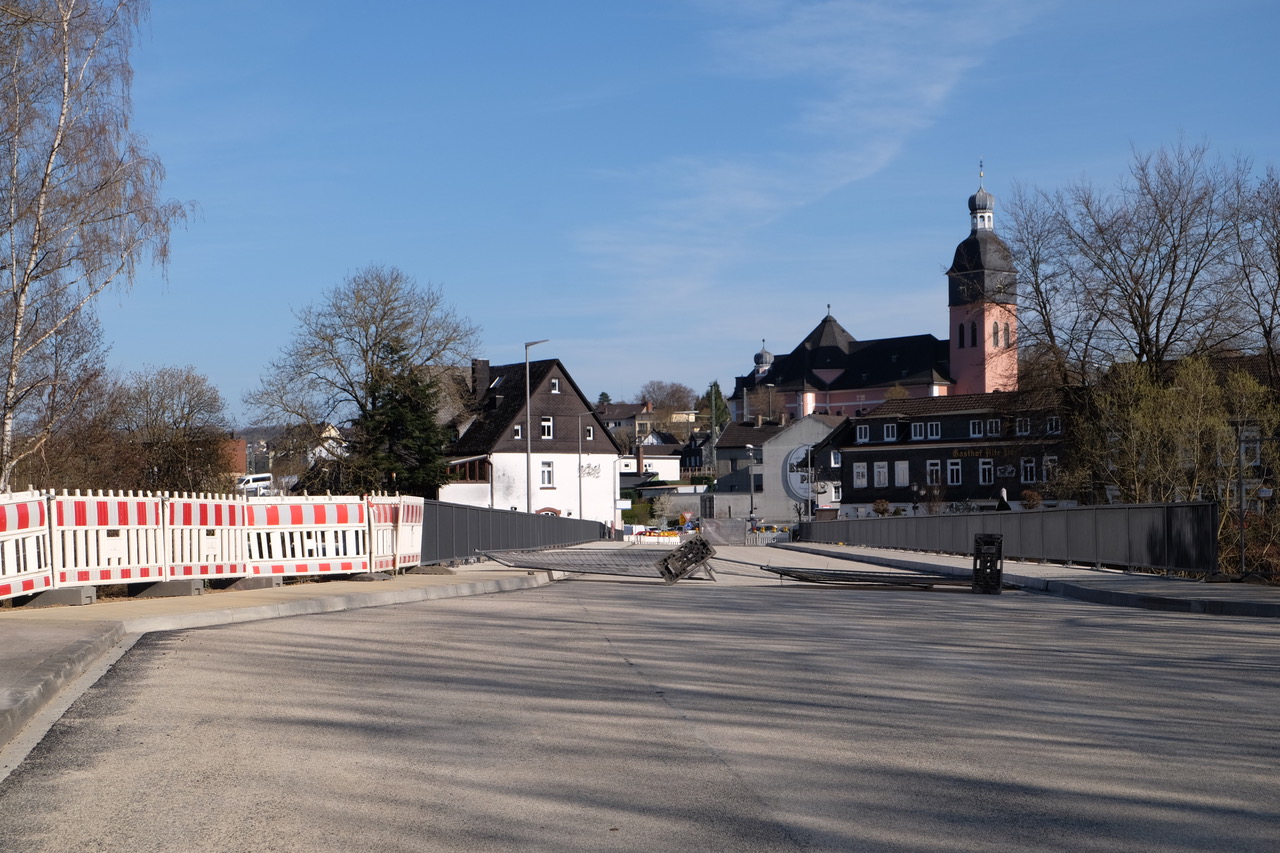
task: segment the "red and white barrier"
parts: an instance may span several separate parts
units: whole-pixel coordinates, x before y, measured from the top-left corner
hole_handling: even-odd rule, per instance
[[[258,575],[267,574],[293,575],[325,573],[369,572],[369,532],[365,499],[353,497],[258,497],[246,499],[247,552],[250,574]]]
[[[163,547],[160,496],[109,492],[90,493],[82,496],[77,492],[53,497],[51,503],[53,554],[56,587],[92,584],[133,583],[164,580],[166,575]]]
[[[348,574],[372,570],[397,571],[420,563],[424,500],[401,496],[241,497],[214,495],[162,495],[106,492],[49,494],[33,491],[0,496],[0,599],[34,594],[52,589],[77,586],[243,577],[253,575]]]
[[[415,497],[378,495],[368,498],[369,508],[372,564],[375,571],[393,571],[418,565],[420,561],[424,499]]]
[[[227,496],[185,496],[164,498],[167,553],[166,566],[169,580],[242,577],[249,574],[249,566],[245,555],[247,543],[246,507],[243,499]]]
[[[47,498],[41,493],[33,491],[0,496],[0,599],[41,592],[52,588],[54,584],[49,536]]]

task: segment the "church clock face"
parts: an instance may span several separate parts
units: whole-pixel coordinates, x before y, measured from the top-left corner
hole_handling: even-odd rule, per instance
[[[807,501],[812,497],[811,482],[810,448],[803,446],[796,448],[787,455],[784,464],[783,481],[785,490],[790,498],[797,501]]]

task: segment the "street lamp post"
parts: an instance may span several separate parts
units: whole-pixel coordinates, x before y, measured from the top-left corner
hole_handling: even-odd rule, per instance
[[[754,527],[755,519],[754,490],[754,447],[751,443],[746,445],[747,457],[747,481],[749,494],[750,522]]]
[[[531,412],[530,408],[531,402],[529,350],[534,346],[548,342],[549,338],[524,343],[525,359],[526,425],[525,424],[527,489],[526,493],[526,513],[532,513],[532,475]]]

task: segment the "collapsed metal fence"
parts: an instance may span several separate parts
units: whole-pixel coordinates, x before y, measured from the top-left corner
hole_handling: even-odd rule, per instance
[[[1218,571],[1218,506],[1211,502],[1193,503],[1095,506],[1024,511],[854,519],[802,523],[797,534],[801,541],[832,543],[966,555],[972,552],[975,534],[1001,534],[1005,559],[1174,572],[1212,573]]]
[[[608,539],[608,528],[600,522],[582,519],[530,514],[505,510],[465,506],[426,500],[424,510],[421,562],[426,565],[473,559],[481,552],[558,547]]]

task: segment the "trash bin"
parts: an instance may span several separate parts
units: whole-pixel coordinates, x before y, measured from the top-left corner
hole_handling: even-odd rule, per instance
[[[992,594],[1000,594],[1002,583],[1002,534],[975,533],[972,589],[973,593]]]

